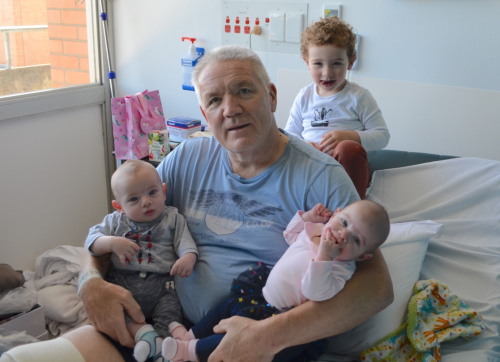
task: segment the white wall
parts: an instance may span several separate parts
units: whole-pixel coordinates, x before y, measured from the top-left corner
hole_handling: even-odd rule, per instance
[[[401,0],[342,0],[336,2],[343,4],[343,19],[353,25],[362,38],[360,45],[360,67],[355,73],[356,77],[413,83],[485,90],[500,91],[500,69],[498,61],[500,57],[500,2],[493,0],[421,0],[417,1]],[[196,45],[209,50],[221,44],[222,14],[222,2],[217,0],[195,0],[175,1],[151,0],[139,2],[134,0],[114,0],[113,5],[117,81],[119,94],[123,95],[149,89],[160,89],[166,116],[171,117],[181,115],[202,118],[194,92],[181,91],[182,73],[180,59],[186,52],[188,44],[181,41],[181,36],[197,37]],[[397,149],[414,150],[404,147],[409,144],[426,144],[427,140],[423,138],[426,130],[435,128],[444,153],[452,153],[460,140],[453,136],[455,131],[466,128],[483,127],[483,132],[491,132],[500,121],[500,113],[489,110],[493,117],[477,123],[474,119],[460,120],[443,119],[443,124],[436,124],[427,117],[423,108],[419,124],[406,124],[416,132],[398,133]],[[278,69],[307,70],[299,54],[259,53],[264,62],[273,82],[277,83]],[[460,149],[462,155],[473,155],[484,144],[480,131],[476,131],[466,147]],[[324,3],[329,1],[310,0],[309,5],[309,22],[319,17]],[[500,155],[500,143],[487,146]],[[401,119],[398,126],[404,128],[406,123],[414,122],[412,119]],[[447,113],[441,108],[440,114]],[[390,109],[382,110],[391,113]]]
[[[33,117],[19,118],[0,122],[0,153],[1,157],[0,186],[0,263],[7,263],[15,269],[34,270],[36,256],[59,245],[82,246],[91,226],[100,222],[108,210],[106,185],[101,106],[95,105],[87,107],[50,113]]]

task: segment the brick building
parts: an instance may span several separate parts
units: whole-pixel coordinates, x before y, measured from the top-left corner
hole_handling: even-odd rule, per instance
[[[47,25],[47,29],[35,31],[10,32],[10,53],[12,69],[6,70],[0,70],[0,86],[5,90],[3,94],[10,94],[43,89],[63,87],[71,85],[85,84],[90,82],[87,34],[87,27],[86,0],[0,0],[0,28],[22,26]],[[0,36],[0,64],[7,64],[5,45],[5,31]]]

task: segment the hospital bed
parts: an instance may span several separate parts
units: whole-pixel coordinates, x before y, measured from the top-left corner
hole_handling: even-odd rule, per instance
[[[393,282],[395,299],[389,307],[353,330],[329,339],[327,352],[319,361],[347,361],[360,360],[360,353],[396,329],[405,321],[414,283],[420,280],[436,279],[447,286],[449,290],[481,315],[484,321],[484,332],[469,339],[459,338],[440,344],[443,362],[500,361],[500,162],[486,159],[448,156],[424,153],[382,150],[368,153],[373,177],[367,198],[383,205],[388,212],[391,222],[391,233],[388,240],[381,249],[389,268]]]
[[[388,266],[394,288],[394,300],[391,305],[353,330],[329,339],[326,352],[318,361],[344,362],[359,361],[361,352],[365,351],[403,324],[407,317],[408,304],[412,296],[415,281],[434,279],[444,284],[465,303],[482,316],[485,328],[482,333],[467,340],[459,338],[440,344],[443,362],[478,362],[500,361],[500,162],[486,159],[448,156],[425,153],[381,150],[368,153],[372,176],[372,182],[366,197],[384,206],[388,212],[391,222],[391,233],[381,249]],[[52,257],[54,267],[64,259],[69,273],[78,273],[83,248],[61,246],[40,256],[43,261]],[[43,303],[46,307],[46,316],[53,319],[49,327],[53,334],[75,326],[63,324],[57,316],[65,310],[58,297],[56,302],[43,298]],[[49,298],[58,294],[48,289],[46,293],[39,292],[39,297]],[[73,296],[77,285],[68,285]],[[54,275],[49,272],[47,277],[53,279]],[[45,265],[38,260],[36,264]]]

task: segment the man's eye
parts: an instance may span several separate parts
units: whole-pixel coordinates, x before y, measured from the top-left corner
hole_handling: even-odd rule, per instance
[[[218,97],[214,97],[210,99],[208,103],[210,105],[211,105],[220,101],[220,98]]]
[[[240,93],[245,95],[250,93],[251,92],[250,89],[246,88],[242,88],[240,91]]]

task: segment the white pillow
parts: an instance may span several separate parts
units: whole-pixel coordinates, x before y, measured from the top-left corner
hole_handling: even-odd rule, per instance
[[[362,324],[352,330],[330,338],[328,342],[326,354],[320,358],[320,361],[328,361],[335,360],[326,355],[345,355],[352,359],[359,359],[361,352],[370,348],[374,344],[401,326],[404,321],[409,301],[413,293],[414,283],[418,280],[429,241],[432,236],[438,233],[442,225],[429,220],[423,221],[399,223],[391,224],[389,236],[385,243],[381,247],[381,251],[387,263],[393,284],[394,300],[392,304],[385,309]]]

